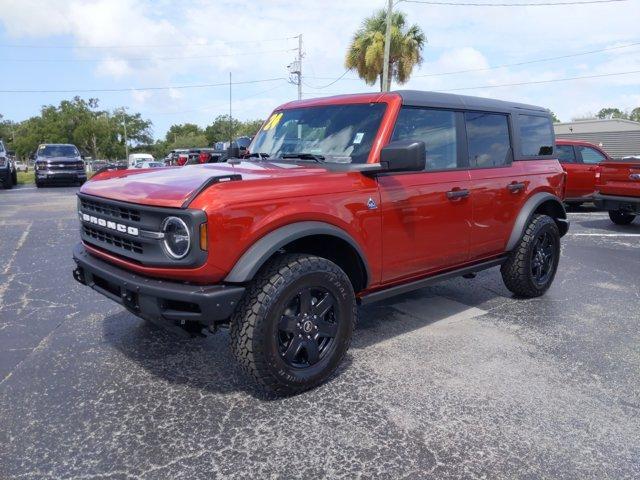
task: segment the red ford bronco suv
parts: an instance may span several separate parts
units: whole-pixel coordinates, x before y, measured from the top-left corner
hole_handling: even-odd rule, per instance
[[[387,93],[363,94],[290,102],[276,109],[258,132],[243,160],[146,171],[112,171],[99,174],[83,186],[77,198],[82,240],[74,249],[75,279],[119,303],[138,316],[171,329],[194,331],[229,324],[233,353],[244,369],[263,385],[282,394],[296,393],[320,384],[338,367],[349,345],[357,316],[357,306],[430,285],[435,282],[500,265],[506,287],[519,297],[541,296],[553,282],[560,255],[560,239],[570,226],[561,200],[566,176],[554,154],[554,134],[548,109],[494,100],[417,91]]]
[[[596,186],[597,190],[594,200],[598,208],[608,211],[611,221],[619,225],[627,225],[632,223],[637,215],[640,215],[640,161],[608,161],[600,164],[600,175]]]

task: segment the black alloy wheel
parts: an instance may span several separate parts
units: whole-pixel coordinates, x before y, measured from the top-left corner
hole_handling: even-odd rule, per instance
[[[305,368],[314,365],[332,350],[335,344],[335,338],[338,331],[338,320],[335,314],[336,298],[331,292],[321,286],[304,288],[290,299],[280,317],[277,332],[278,350],[283,359],[289,366],[297,368]]]
[[[555,257],[554,241],[549,231],[542,231],[536,238],[532,250],[531,269],[531,273],[534,280],[538,285],[545,285],[553,272]]]

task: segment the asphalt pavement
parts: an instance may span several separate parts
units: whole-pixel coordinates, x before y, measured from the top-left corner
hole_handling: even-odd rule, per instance
[[[585,209],[570,214],[572,227],[564,241],[559,271],[554,285],[543,298],[516,301],[503,286],[497,268],[483,272],[474,279],[457,279],[361,309],[359,326],[345,363],[327,384],[293,398],[274,398],[260,392],[232,361],[227,331],[201,339],[181,339],[149,326],[109,300],[72,280],[71,248],[78,241],[75,188],[23,188],[0,192],[0,479],[38,479],[363,478],[640,479],[640,220],[627,227],[614,226],[605,214]]]

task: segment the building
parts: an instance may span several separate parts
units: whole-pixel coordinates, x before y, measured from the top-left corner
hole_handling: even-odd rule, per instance
[[[627,156],[640,155],[640,123],[634,121],[622,119],[591,119],[571,122],[554,124],[554,127],[557,138],[561,138],[575,140],[584,140],[598,145],[606,151],[612,158],[617,159]]]

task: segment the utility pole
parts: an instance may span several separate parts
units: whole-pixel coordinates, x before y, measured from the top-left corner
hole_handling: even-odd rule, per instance
[[[385,92],[389,91],[389,66],[390,54],[391,32],[392,19],[393,7],[393,0],[388,0],[387,13],[386,19],[385,42],[384,49],[383,68],[382,91]]]
[[[297,36],[298,40],[298,52],[297,59],[293,62],[287,66],[289,70],[290,77],[289,82],[297,85],[298,89],[298,100],[302,100],[302,59],[303,55],[302,50],[302,33]]]
[[[229,145],[231,148],[231,144],[233,140],[233,136],[232,103],[232,74],[233,73],[229,72]]]
[[[299,34],[298,39],[298,67],[297,71],[298,81],[298,100],[302,100],[302,34]]]
[[[127,162],[128,162],[129,153],[128,144],[127,132],[126,117],[126,107],[122,107],[122,114],[124,130],[125,151],[125,154]]]

